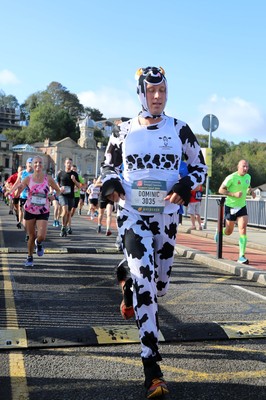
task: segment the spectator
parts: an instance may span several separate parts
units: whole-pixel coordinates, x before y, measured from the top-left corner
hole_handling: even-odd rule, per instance
[[[201,219],[200,212],[200,208],[202,197],[202,185],[199,185],[196,189],[191,191],[191,195],[187,210],[191,220],[191,230],[196,230],[196,222],[197,222],[199,230],[202,230]]]

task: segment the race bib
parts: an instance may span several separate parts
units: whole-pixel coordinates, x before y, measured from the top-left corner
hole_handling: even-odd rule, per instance
[[[64,186],[64,190],[63,194],[67,194],[71,193],[71,187],[69,186]]]
[[[233,215],[237,213],[241,208],[242,207],[236,207],[234,208],[230,208],[230,214]]]
[[[164,209],[165,205],[165,198],[167,194],[166,185],[166,181],[152,180],[138,180],[133,182],[132,186],[131,195],[131,199],[132,207],[139,212],[162,213]]]
[[[202,199],[202,192],[201,191],[197,191],[195,194],[195,197],[196,199],[201,201]]]
[[[46,203],[46,195],[41,193],[36,194],[32,195],[31,204],[35,206],[39,206],[40,207],[45,205]]]

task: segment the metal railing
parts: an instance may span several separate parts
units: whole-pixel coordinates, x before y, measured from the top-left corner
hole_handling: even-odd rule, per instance
[[[248,225],[260,228],[266,229],[266,200],[247,199],[247,203],[248,217],[249,221]],[[207,220],[217,221],[218,217],[218,209],[217,200],[221,199],[221,196],[211,195],[213,196],[208,196],[208,201]],[[201,203],[201,217],[204,218],[205,200],[205,196],[203,196]],[[185,215],[187,214],[186,207],[185,209]]]

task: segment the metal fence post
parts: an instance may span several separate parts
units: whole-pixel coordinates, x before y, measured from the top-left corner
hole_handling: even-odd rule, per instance
[[[217,199],[218,207],[218,211],[217,230],[217,258],[222,258],[222,251],[223,237],[224,217],[224,209],[225,197],[221,197],[220,199]]]

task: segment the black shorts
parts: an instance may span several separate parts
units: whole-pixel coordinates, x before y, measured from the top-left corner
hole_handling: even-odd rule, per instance
[[[59,202],[60,206],[68,206],[68,211],[72,211],[71,210],[74,206],[74,197],[68,197],[63,195],[59,195]]]
[[[103,196],[101,192],[100,194],[99,197],[98,201],[99,199],[99,208],[101,209],[105,209],[107,205],[107,204],[111,204],[114,205],[114,202],[107,199],[107,197]]]
[[[27,220],[34,220],[32,219],[41,220],[46,220],[48,221],[50,212],[42,214],[33,214],[26,211],[24,211],[24,219]]]
[[[27,200],[28,199],[20,198],[19,201],[20,207],[23,207]]]
[[[232,213],[233,208],[225,205],[225,209],[224,218],[229,221],[236,221],[238,217],[244,216],[248,215],[246,206],[242,207],[240,210],[235,213]]]
[[[73,208],[75,208],[75,210],[78,206],[80,198],[78,197],[74,197],[74,203]]]
[[[107,205],[107,204],[111,204],[114,205],[114,202],[111,201],[107,199],[105,200],[101,199],[101,201],[99,203],[99,208],[101,209],[105,209]]]
[[[85,194],[80,194],[80,198],[84,203],[85,198]]]
[[[16,197],[17,198],[13,198],[13,204],[15,205],[19,204],[20,198]]]
[[[89,199],[89,203],[95,206],[99,205],[98,204],[98,198],[92,198],[94,199]]]

